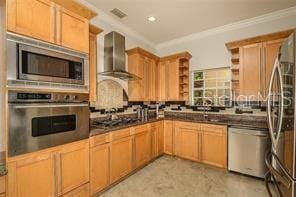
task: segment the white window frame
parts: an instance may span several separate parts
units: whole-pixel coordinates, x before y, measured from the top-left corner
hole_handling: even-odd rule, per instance
[[[230,93],[230,105],[224,107],[231,107],[232,105],[232,89],[231,72],[230,67],[217,67],[219,68],[204,69],[194,70],[190,72],[191,77],[190,78],[191,81],[190,84],[191,85],[190,92],[191,95],[190,96],[191,102],[190,100],[191,105],[195,106],[194,102],[194,98],[197,98],[197,97],[194,96],[194,91],[197,90],[203,90],[203,96],[198,98],[203,98],[201,99],[208,98],[204,95],[206,94],[206,90],[216,90],[216,92],[224,88],[224,90],[229,89]],[[217,85],[217,83],[215,88],[205,88],[205,86],[204,86],[201,88],[194,88],[194,82],[195,82],[194,78],[194,74],[198,72],[203,72],[211,70],[218,70],[220,69],[229,69],[230,74],[229,76],[229,80],[228,80],[224,82],[229,82],[230,85],[226,87],[227,86],[222,87],[218,87]],[[199,81],[213,80],[226,79],[223,77],[224,78],[214,77],[216,78],[213,78],[203,79]],[[214,105],[212,106],[216,106],[218,105]],[[222,105],[221,107],[223,107]],[[204,78],[204,75],[203,76]]]

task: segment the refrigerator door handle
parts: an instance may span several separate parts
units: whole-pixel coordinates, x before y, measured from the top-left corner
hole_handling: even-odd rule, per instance
[[[270,136],[273,150],[276,150],[276,147],[280,137],[281,127],[282,127],[283,111],[283,106],[282,106],[284,101],[283,84],[279,62],[279,59],[277,58],[274,64],[273,71],[272,69],[271,77],[269,82],[269,86],[267,98],[267,117],[269,129]],[[273,128],[271,114],[271,104],[272,90],[273,81],[276,74],[276,71],[279,76],[280,84],[280,98],[281,96],[280,102],[279,123],[279,127],[277,128],[276,135],[274,135],[274,129],[276,128]]]
[[[273,146],[275,146],[275,141],[273,133],[274,129],[272,124],[271,115],[271,103],[272,89],[272,85],[274,78],[276,70],[276,64],[275,64],[272,70],[271,74],[271,78],[270,78],[268,91],[267,98],[267,116],[268,116],[267,118],[268,122],[269,130],[271,141]]]
[[[286,171],[285,169],[281,164],[279,159],[274,153],[270,152],[266,152],[265,157],[265,162],[267,166],[267,167],[272,175],[273,176],[277,178],[286,188],[290,188],[291,186],[291,180],[290,176]],[[276,162],[280,167],[283,172],[284,172],[285,176],[284,176],[277,171],[270,163],[271,157],[273,157],[276,161]]]

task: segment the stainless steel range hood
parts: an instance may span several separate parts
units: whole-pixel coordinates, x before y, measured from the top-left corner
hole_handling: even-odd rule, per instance
[[[135,75],[130,73],[125,70],[125,37],[122,35],[118,33],[113,31],[105,35],[104,42],[104,72],[99,73],[100,75],[118,78],[124,80],[140,80],[141,78]]]

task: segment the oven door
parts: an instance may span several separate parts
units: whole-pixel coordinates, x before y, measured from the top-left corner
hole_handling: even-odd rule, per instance
[[[18,44],[18,78],[24,80],[28,80],[50,82],[63,83],[84,85],[84,59],[82,58],[69,55],[62,53],[21,44]]]
[[[89,107],[87,103],[59,104],[48,103],[36,104],[14,104],[10,103],[9,106],[8,139],[8,155],[9,157],[31,152],[55,146],[88,138],[89,136],[89,120],[90,116]]]

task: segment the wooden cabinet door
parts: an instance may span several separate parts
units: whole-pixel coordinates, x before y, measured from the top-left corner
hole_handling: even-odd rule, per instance
[[[91,102],[95,102],[97,98],[97,85],[96,87],[97,79],[97,35],[90,33],[89,38],[89,46],[90,44],[89,51],[89,101]]]
[[[143,82],[144,74],[144,57],[138,54],[133,54],[128,57],[128,71],[133,74],[143,79],[141,80],[133,80],[128,82],[128,100],[131,101],[143,101],[144,97],[144,86]]]
[[[201,162],[219,167],[227,168],[227,128],[226,126],[212,125],[202,125],[201,129],[202,133],[201,142]]]
[[[58,186],[58,194],[64,194],[76,188],[89,182],[89,145],[88,140],[84,141],[75,143],[74,144],[66,145],[59,151],[58,155],[57,164],[58,174],[57,178]]]
[[[8,163],[7,167],[9,172],[7,176],[8,182],[8,187],[7,195],[11,197],[34,197],[47,196],[51,197],[55,196],[55,184],[54,161],[52,153],[41,153],[39,154],[29,155],[28,157],[15,161]]]
[[[173,142],[174,144],[173,139],[173,121],[171,121],[165,120],[164,123],[164,153],[171,155],[173,155]]]
[[[149,125],[143,125],[135,128],[135,133],[136,133],[134,137],[135,149],[135,167],[137,168],[141,166],[150,161],[151,157],[151,135],[150,128],[147,126]]]
[[[144,72],[142,76],[143,89],[141,90],[144,94],[143,99],[143,101],[150,101],[150,77],[149,79],[150,73],[150,67],[151,69],[150,63],[150,59],[146,57],[143,56],[142,58],[141,56],[141,60],[143,58],[143,64]]]
[[[241,48],[241,54],[240,61],[241,59],[240,81],[240,94],[246,96],[250,96],[248,97],[252,100],[258,100],[258,94],[262,93],[262,82],[263,84],[261,73],[263,72],[262,69],[262,64],[261,60],[262,52],[262,44],[260,43],[258,44],[254,44],[245,46]]]
[[[264,73],[263,78],[264,86],[264,96],[268,95],[267,94],[269,82],[271,75],[272,69],[274,65],[274,63],[277,57],[279,50],[280,47],[284,40],[285,39],[277,39],[279,40],[275,40],[263,43],[263,56],[262,56],[264,64]]]
[[[110,151],[111,149],[110,159],[110,165],[111,163],[110,172],[110,182],[113,183],[130,173],[132,169],[132,153],[133,149],[132,142],[132,137],[124,137],[126,138],[119,139],[112,142],[111,143]]]
[[[64,8],[60,8],[60,10],[58,13],[57,20],[60,24],[58,25],[58,29],[57,38],[59,42],[62,46],[70,48],[79,51],[87,53],[89,53],[89,21],[86,19]]]
[[[90,179],[91,195],[95,195],[94,194],[99,192],[109,186],[110,172],[110,166],[109,168],[110,162],[110,144],[108,143],[109,144],[105,144],[93,147],[90,150]]]
[[[195,161],[198,161],[200,157],[199,154],[199,138],[198,125],[193,123],[177,122],[175,124],[175,141],[174,139],[175,145],[175,155],[176,155],[183,158],[188,159]]]
[[[166,64],[166,70],[165,68],[166,76],[166,99],[169,101],[177,101],[180,99],[179,94],[179,61],[177,60],[176,60],[169,61],[169,64]]]
[[[155,101],[157,100],[156,95],[156,67],[157,69],[156,61],[152,59],[150,59],[149,72],[148,71],[149,77],[149,88],[148,86],[149,90],[149,101]]]
[[[163,154],[164,152],[164,133],[163,122],[162,120],[159,124],[158,122],[157,129],[157,144],[158,142],[157,147],[157,156],[159,156]]]
[[[151,126],[151,157],[152,159],[158,156],[158,136],[157,127],[155,126]]]
[[[55,31],[56,26],[55,21],[55,12],[54,3],[49,0],[8,0],[7,3],[7,25],[8,31],[13,32],[31,37],[45,41],[55,43]]]
[[[156,88],[157,96],[157,100],[160,101],[166,101],[166,66],[167,62],[166,61],[162,61],[158,63],[157,68],[157,85],[156,83],[157,90]]]
[[[70,192],[62,196],[65,197],[90,197],[90,191],[89,193],[90,188],[89,184],[86,184],[82,186],[73,190]]]

